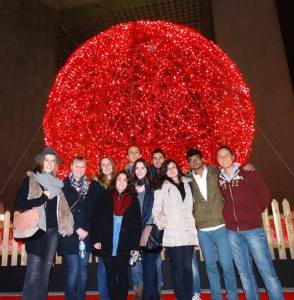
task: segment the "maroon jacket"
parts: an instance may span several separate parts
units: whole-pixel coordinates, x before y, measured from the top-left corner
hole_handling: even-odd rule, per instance
[[[224,203],[223,213],[227,228],[232,231],[247,230],[258,228],[263,226],[261,214],[270,203],[271,195],[262,177],[255,171],[246,171],[240,167],[235,173],[230,182],[225,179],[222,174],[219,177],[219,182],[222,193],[225,199],[225,205]]]

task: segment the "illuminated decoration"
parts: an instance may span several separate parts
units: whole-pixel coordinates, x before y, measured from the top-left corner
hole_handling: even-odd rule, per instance
[[[69,169],[71,160],[76,153],[82,155],[88,160],[88,173],[96,173],[98,161],[107,154],[121,167],[127,164],[126,151],[129,145],[139,145],[145,158],[149,159],[151,151],[157,147],[163,148],[168,157],[176,159],[182,166],[186,166],[185,153],[187,148],[194,147],[201,149],[207,162],[215,162],[215,149],[222,144],[231,145],[239,162],[244,163],[248,158],[254,133],[254,108],[251,102],[249,90],[235,64],[218,47],[194,30],[182,25],[161,21],[135,21],[114,26],[88,40],[73,53],[58,74],[50,94],[43,122],[46,144],[56,148],[65,163],[61,166],[61,174],[65,175]]]

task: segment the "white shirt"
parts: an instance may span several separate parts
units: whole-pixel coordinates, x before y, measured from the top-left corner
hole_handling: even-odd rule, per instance
[[[202,176],[198,175],[193,172],[192,173],[195,180],[204,199],[207,201],[207,176],[208,170],[206,166],[204,166],[203,172]]]
[[[205,201],[207,201],[207,176],[208,170],[206,166],[204,166],[204,168],[202,176],[198,175],[193,172],[192,173],[194,178]],[[202,231],[209,231],[216,230],[226,225],[224,224],[219,224],[221,225],[217,225],[217,226],[200,229]]]

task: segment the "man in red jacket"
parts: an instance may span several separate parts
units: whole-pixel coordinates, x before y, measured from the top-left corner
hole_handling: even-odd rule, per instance
[[[247,300],[259,300],[258,287],[254,275],[252,265],[252,259],[253,259],[262,278],[270,300],[280,300],[284,299],[280,283],[273,265],[264,230],[261,215],[265,208],[269,205],[271,197],[270,193],[262,178],[256,171],[250,172],[244,170],[238,163],[234,162],[234,158],[232,150],[226,146],[221,146],[217,151],[217,160],[222,168],[219,178],[219,182],[222,193],[225,199],[225,203],[223,213],[228,232],[228,238],[232,251],[234,260],[239,273],[244,292]]]

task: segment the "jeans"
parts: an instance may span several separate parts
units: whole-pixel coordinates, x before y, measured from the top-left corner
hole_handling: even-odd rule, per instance
[[[192,259],[192,265],[193,283],[193,294],[200,294],[201,292],[200,281],[200,277],[198,265],[195,250]]]
[[[47,299],[48,288],[50,271],[52,267],[53,261],[55,257],[57,247],[60,236],[57,228],[48,228],[46,234],[45,242],[46,244],[44,248],[45,252],[41,257],[37,255],[28,253],[27,258],[27,268],[24,282],[23,291],[23,300],[43,300]]]
[[[143,288],[143,270],[142,263],[141,261],[137,261],[135,265],[131,267],[131,273],[132,277],[133,287]]]
[[[86,257],[82,258],[78,255],[64,255],[66,275],[65,282],[65,300],[82,300],[85,298],[86,286],[87,286],[88,270],[89,252],[86,252],[85,256]]]
[[[150,298],[155,299],[159,299],[158,289],[157,274],[157,261],[159,254],[160,253],[144,252],[143,253],[143,264],[142,262],[143,268],[143,299],[148,299]]]
[[[160,253],[159,254],[156,262],[157,274],[157,284],[159,290],[161,288],[163,284],[162,267],[162,261]]]
[[[107,300],[109,299],[107,281],[107,277],[104,262],[102,257],[99,257],[99,262],[97,270],[98,285],[98,289],[100,298],[100,300]]]
[[[107,280],[109,296],[110,300],[126,300],[128,296],[129,281],[128,272],[128,268],[129,256],[111,256],[109,257],[103,257],[105,267],[107,276]]]
[[[228,240],[228,235],[227,230],[225,226],[218,229],[209,231],[198,230],[198,236],[201,248],[205,263],[206,270],[208,277],[212,300],[222,300],[222,290],[220,280],[220,276],[218,268],[217,261],[218,260],[223,272],[224,281],[227,294],[227,298],[230,300],[238,300],[237,291],[237,286],[232,254]]]
[[[244,231],[228,231],[228,236],[236,266],[238,270],[245,295],[247,300],[258,300],[260,299],[257,285],[252,266],[252,257],[255,263],[263,281],[270,300],[279,300],[284,299],[281,287],[281,285],[274,268],[265,233],[263,227]]]
[[[192,262],[192,258],[194,251],[194,246],[180,246],[176,247],[166,247],[166,249],[169,259],[170,273],[175,296],[177,300],[191,300],[193,295],[193,285]]]

